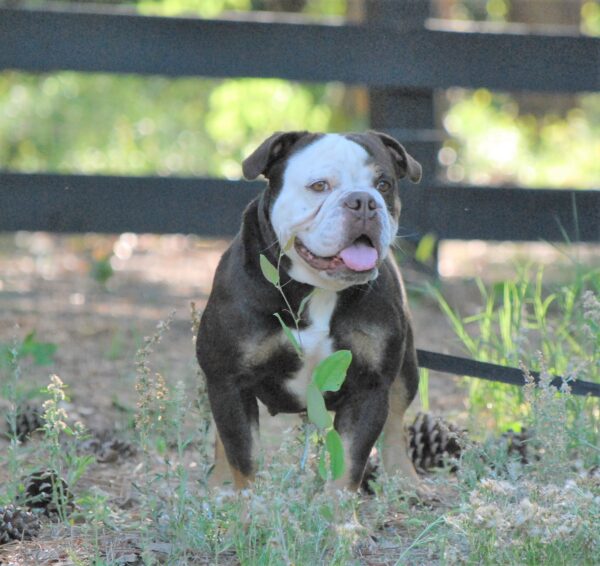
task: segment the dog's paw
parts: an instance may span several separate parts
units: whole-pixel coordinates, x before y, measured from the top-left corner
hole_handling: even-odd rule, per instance
[[[434,487],[428,484],[421,480],[418,484],[415,489],[415,495],[420,502],[425,504],[429,504],[438,503],[440,499]]]

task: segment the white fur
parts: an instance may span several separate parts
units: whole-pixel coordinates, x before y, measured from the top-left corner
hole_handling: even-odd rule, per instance
[[[307,387],[312,378],[313,371],[320,361],[332,353],[333,349],[332,341],[329,336],[331,319],[337,300],[337,293],[328,290],[316,289],[309,302],[308,311],[311,323],[308,328],[294,332],[304,352],[303,366],[290,380],[286,381],[286,387],[289,392],[297,397],[301,403],[305,403]]]
[[[288,162],[284,174],[282,189],[271,211],[271,221],[280,243],[283,247],[294,234],[316,255],[326,257],[336,255],[346,243],[343,232],[343,207],[340,202],[351,192],[359,190],[369,192],[378,204],[382,228],[382,260],[386,255],[396,233],[397,225],[388,212],[383,197],[374,187],[374,168],[368,162],[370,156],[364,148],[338,134],[327,134],[291,157]],[[318,287],[338,291],[352,284],[332,278],[323,272],[312,268],[301,259],[292,248],[287,254],[292,261],[291,275],[294,279]],[[324,179],[331,186],[331,190],[319,193],[307,188],[310,184]]]

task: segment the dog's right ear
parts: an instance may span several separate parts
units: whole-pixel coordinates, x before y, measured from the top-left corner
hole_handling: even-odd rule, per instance
[[[268,138],[249,156],[242,162],[242,169],[244,177],[249,180],[255,179],[262,174],[268,178],[269,176],[269,170],[274,163],[286,155],[294,144],[302,137],[309,133],[305,131],[300,132],[296,131],[292,132],[276,132]]]

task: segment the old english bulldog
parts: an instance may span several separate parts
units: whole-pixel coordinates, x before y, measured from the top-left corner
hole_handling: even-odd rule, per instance
[[[341,390],[325,394],[327,410],[335,412],[334,425],[341,436],[345,451],[346,472],[333,486],[355,490],[359,487],[370,452],[382,432],[382,464],[388,473],[399,472],[415,481],[417,475],[407,454],[403,417],[418,388],[418,367],[406,297],[401,277],[389,250],[396,236],[401,207],[398,188],[399,179],[421,180],[421,167],[399,142],[383,133],[327,134],[300,132],[277,133],[268,138],[243,163],[243,175],[250,180],[262,175],[269,181],[265,190],[245,209],[240,230],[219,263],[209,299],[201,320],[197,342],[197,358],[206,377],[209,399],[216,426],[215,464],[211,484],[227,481],[229,467],[236,488],[245,488],[252,482],[256,469],[260,400],[271,414],[305,412],[306,387],[317,364],[336,349],[349,349],[354,355]],[[295,327],[290,311],[298,312],[302,299],[312,294],[295,333],[305,353],[300,359],[273,313],[279,313],[290,329]],[[259,259],[262,253],[280,270],[280,279],[288,305],[278,290],[262,276]]]

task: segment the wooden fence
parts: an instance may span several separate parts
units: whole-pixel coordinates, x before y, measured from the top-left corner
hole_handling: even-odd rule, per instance
[[[402,185],[403,213],[402,224],[409,233],[434,233],[441,239],[600,241],[600,191],[477,187],[439,183],[433,173],[440,136],[434,123],[433,92],[447,87],[486,88],[504,91],[534,91],[558,93],[596,92],[600,90],[600,38],[562,34],[561,27],[534,32],[522,25],[463,24],[460,31],[443,21],[428,19],[427,0],[398,0],[395,4],[370,2],[366,24],[341,22],[309,23],[297,17],[253,13],[229,20],[146,17],[115,10],[102,11],[98,8],[0,9],[0,70],[12,69],[33,72],[73,71],[209,77],[273,77],[301,81],[338,81],[370,87],[372,125],[399,137],[430,173],[420,186]],[[43,230],[58,232],[125,232],[192,233],[211,236],[230,235],[237,230],[241,210],[263,184],[203,178],[127,177],[13,173],[0,171],[0,231]],[[400,3],[406,8],[398,16],[390,18],[391,7],[397,15]]]

